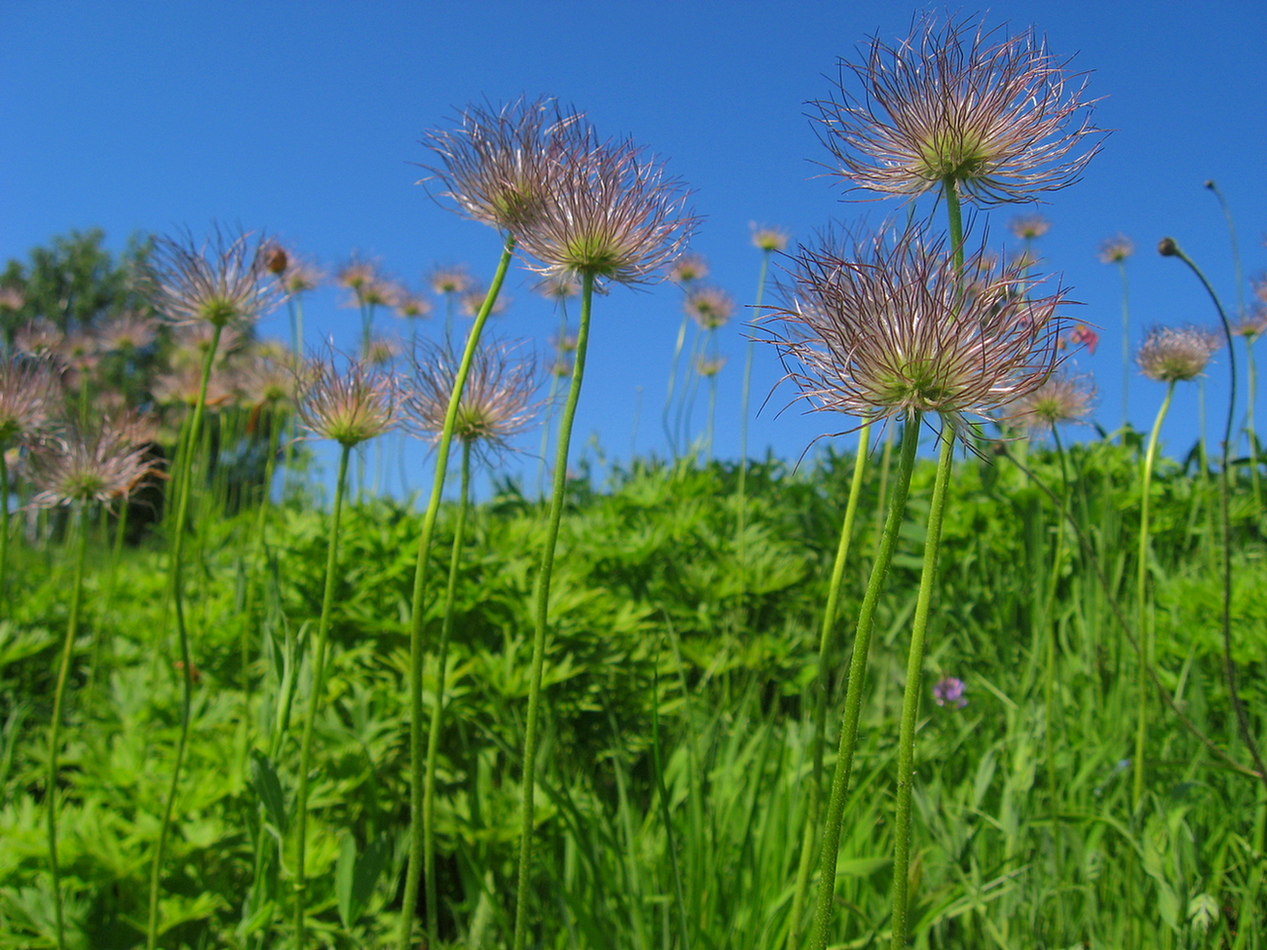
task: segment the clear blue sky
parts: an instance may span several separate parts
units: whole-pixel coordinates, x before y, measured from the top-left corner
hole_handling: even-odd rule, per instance
[[[103,228],[115,249],[134,231],[206,230],[214,221],[266,230],[332,270],[356,251],[416,287],[433,264],[465,262],[487,280],[499,251],[498,235],[437,205],[416,182],[429,155],[419,141],[427,129],[448,127],[456,110],[471,102],[551,95],[586,112],[603,136],[628,135],[657,152],[695,190],[695,207],[706,219],[692,247],[712,262],[712,280],[750,304],[760,255],[749,243],[749,222],[782,226],[802,241],[830,224],[878,218],[897,204],[847,202],[813,163],[827,158],[806,115],[805,101],[828,96],[839,58],[851,58],[872,33],[893,40],[908,32],[916,6],[889,2],[351,2],[10,2],[0,5],[0,260],[25,257],[31,247],[74,229]],[[1210,3],[1013,0],[988,7],[986,22],[1044,31],[1054,52],[1090,72],[1098,126],[1115,130],[1078,184],[1049,196],[1051,231],[1037,247],[1083,305],[1069,315],[1101,329],[1101,348],[1077,363],[1100,387],[1099,420],[1111,430],[1121,415],[1120,285],[1117,270],[1096,260],[1098,242],[1121,230],[1139,246],[1129,265],[1134,345],[1147,325],[1214,321],[1202,290],[1178,262],[1157,257],[1156,240],[1171,234],[1202,264],[1229,304],[1236,298],[1226,225],[1205,180],[1218,181],[1236,216],[1246,277],[1267,270],[1267,194],[1263,174],[1267,127],[1261,87],[1267,16],[1262,0],[1218,0]],[[577,425],[578,447],[594,432],[611,458],[628,458],[637,413],[637,452],[664,451],[660,420],[681,293],[661,284],[644,293],[618,287],[597,302],[591,359]],[[750,452],[795,458],[816,435],[852,422],[777,411],[794,393],[781,388],[750,426]],[[549,305],[529,292],[527,274],[516,269],[506,284],[512,307],[493,329],[501,337],[546,339],[556,322]],[[736,455],[743,330],[736,320],[726,332],[716,454]],[[352,347],[359,321],[331,290],[308,300],[309,341],[330,335]],[[1165,435],[1171,454],[1186,452],[1197,432],[1195,387],[1177,397]],[[1161,400],[1162,385],[1133,378],[1131,420],[1146,430]],[[754,411],[781,375],[775,355],[762,345],[755,370]],[[1221,418],[1227,356],[1219,354],[1207,382],[1211,429]],[[1033,206],[993,210],[989,232],[1002,240],[1009,217]],[[263,325],[265,335],[288,336],[283,318]]]

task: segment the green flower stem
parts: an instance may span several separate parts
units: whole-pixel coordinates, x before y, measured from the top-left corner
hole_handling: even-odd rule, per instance
[[[159,887],[166,842],[169,833],[189,732],[192,704],[192,665],[184,606],[183,553],[192,484],[193,456],[194,447],[198,445],[209,380],[223,327],[218,323],[213,325],[212,339],[204,357],[198,395],[179,456],[177,483],[178,498],[175,519],[169,526],[172,546],[170,560],[170,580],[181,658],[181,722],[170,782],[151,868],[146,946],[148,950],[156,950],[159,924]]]
[[[303,723],[296,803],[295,923],[296,947],[302,948],[304,944],[306,901],[306,831],[314,725],[324,689],[325,666],[330,620],[333,604],[341,519],[347,479],[348,462],[353,444],[343,442],[341,449],[328,546],[322,605],[312,666],[312,683]]]
[[[1256,364],[1253,353],[1253,336],[1246,336],[1245,341],[1247,360],[1247,388],[1248,392],[1246,422],[1246,430],[1248,437],[1251,464],[1250,468],[1255,508],[1258,517],[1262,512],[1262,501],[1261,478],[1259,468],[1258,445],[1255,428],[1256,376]]]
[[[804,831],[790,916],[791,923],[787,944],[788,950],[794,950],[800,943],[803,913],[808,889],[814,842],[817,833],[822,804],[822,777],[826,738],[828,691],[830,672],[829,666],[839,611],[839,600],[868,453],[870,423],[864,423],[861,429],[851,485],[835,560],[830,580],[820,636],[817,674],[813,685],[814,701],[813,714],[812,773],[808,819]]]
[[[922,421],[921,412],[911,412],[906,419],[899,463],[884,529],[859,613],[845,699],[836,762],[826,816],[823,825],[823,837],[814,926],[809,945],[810,950],[826,950],[834,907],[834,894],[840,835],[858,729],[866,667],[876,608],[891,563],[906,505]]]
[[[10,516],[9,505],[11,488],[8,467],[5,458],[5,446],[0,443],[0,605],[6,614],[8,605],[7,586],[8,549],[10,533]]]
[[[1168,383],[1166,394],[1151,430],[1144,461],[1141,485],[1141,516],[1137,571],[1137,596],[1139,661],[1137,674],[1138,692],[1138,712],[1134,759],[1132,804],[1134,808],[1138,808],[1142,797],[1144,784],[1144,758],[1147,731],[1148,677],[1152,647],[1151,626],[1148,619],[1147,584],[1149,548],[1150,485],[1161,425],[1170,405],[1175,386],[1173,379]]]
[[[471,441],[463,440],[462,449],[460,491],[440,638],[436,648],[436,684],[434,690],[434,703],[428,732],[423,810],[426,921],[429,946],[439,946],[437,884],[436,877],[434,804],[438,755],[446,680],[447,651],[451,636],[459,567],[469,501]]]
[[[1128,407],[1129,381],[1131,373],[1131,360],[1129,326],[1129,289],[1127,272],[1124,260],[1119,260],[1118,264],[1122,285],[1122,351],[1123,355],[1122,386],[1122,432],[1120,444],[1125,445],[1126,437],[1126,430],[1129,424]]]
[[[67,629],[59,662],[50,730],[46,793],[49,864],[53,887],[57,946],[59,950],[65,950],[64,913],[57,845],[57,792],[62,711],[70,664],[74,645],[78,632],[88,534],[86,510],[82,505],[79,510],[78,527],[79,535],[77,547],[74,579],[69,610]]]
[[[517,878],[513,950],[524,950],[526,940],[528,891],[534,821],[535,762],[537,753],[539,706],[544,663],[551,576],[565,493],[570,442],[575,413],[583,380],[591,318],[594,275],[587,271],[582,273],[580,318],[574,364],[568,395],[560,422],[546,539],[535,587],[536,602],[533,647],[523,759],[522,807],[519,860]]]
[[[930,606],[937,573],[939,544],[944,516],[946,492],[953,464],[955,434],[943,426],[941,448],[930,506],[920,584],[915,611],[907,666],[899,737],[897,795],[894,824],[895,845],[892,896],[893,903],[891,949],[902,950],[907,946],[912,797],[914,778],[914,747],[916,722],[921,691],[921,675]]]
[[[423,865],[424,837],[422,820],[424,749],[422,689],[424,607],[425,585],[430,546],[443,491],[453,431],[464,386],[483,328],[496,301],[516,245],[513,236],[507,234],[499,262],[488,292],[471,328],[456,375],[444,423],[436,449],[436,467],[432,491],[423,521],[416,563],[411,605],[409,694],[410,726],[410,824],[409,859],[401,910],[399,950],[410,950],[419,882]]]
[[[672,405],[682,352],[689,320],[689,316],[684,312],[681,320],[676,338],[664,409],[662,415],[662,426],[675,459],[679,453],[675,428],[670,422],[670,417],[672,413]]]
[[[942,193],[946,201],[952,247],[953,260],[956,273],[962,273],[964,266],[964,239],[961,206],[957,191],[955,178],[947,178],[943,183]]]
[[[738,501],[737,544],[741,576],[740,583],[741,597],[746,591],[747,570],[746,527],[746,474],[748,459],[748,426],[750,385],[754,356],[755,340],[750,339],[746,350],[742,386],[740,413],[740,445],[737,496]],[[754,304],[754,312],[760,317],[767,277],[771,248],[763,249]]]

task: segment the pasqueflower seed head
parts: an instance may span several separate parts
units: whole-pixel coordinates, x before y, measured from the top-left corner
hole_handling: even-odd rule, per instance
[[[451,199],[463,215],[517,236],[521,228],[537,217],[543,200],[551,188],[559,156],[573,148],[585,148],[592,144],[592,131],[581,113],[564,112],[552,98],[527,102],[522,98],[497,110],[471,105],[459,115],[457,128],[451,131],[435,130],[428,132],[424,140],[439,160],[438,165],[423,165],[431,174],[418,183],[434,181],[441,187],[436,196]]]
[[[1008,415],[1008,421],[1024,426],[1037,435],[1048,432],[1057,424],[1081,422],[1090,412],[1095,390],[1088,378],[1072,376],[1056,371],[1041,386],[1016,400],[1011,406]]]
[[[60,396],[57,378],[47,361],[19,355],[0,361],[0,451],[5,450],[19,440],[27,440],[37,435],[48,423]]]
[[[140,440],[146,426],[134,417],[126,416],[119,419],[106,419],[96,428],[84,430],[72,429],[57,437],[44,440],[32,456],[31,475],[38,492],[30,502],[36,509],[95,502],[106,504],[127,496],[143,478],[158,467],[158,462]]]
[[[610,142],[589,148],[574,148],[562,159],[540,214],[518,232],[519,246],[538,262],[529,268],[545,276],[590,274],[600,283],[640,284],[650,282],[682,253],[699,220],[686,206],[689,193],[678,179],[666,177],[663,164],[629,142]]]
[[[791,378],[813,411],[840,411],[875,421],[914,412],[938,412],[950,425],[961,429],[966,414],[987,415],[1042,386],[1057,362],[1056,345],[1062,320],[1057,311],[1067,302],[1060,287],[1047,297],[1038,293],[1042,281],[1008,268],[988,268],[981,253],[969,256],[962,274],[957,273],[942,239],[926,239],[910,228],[902,233],[859,238],[847,249],[829,235],[818,247],[798,249],[782,301],[769,315],[782,326],[770,341],[778,346]]]
[[[1173,382],[1190,380],[1201,374],[1209,362],[1212,355],[1221,345],[1220,336],[1209,330],[1193,326],[1181,328],[1157,327],[1149,332],[1137,353],[1136,360],[1145,376],[1156,381]]]
[[[391,430],[397,423],[398,394],[391,377],[368,366],[361,360],[353,361],[343,373],[337,372],[332,353],[307,360],[297,379],[297,413],[302,424],[316,436],[338,442],[345,447],[352,447]]]
[[[1267,332],[1267,306],[1260,303],[1252,307],[1243,318],[1231,327],[1232,333],[1244,337],[1248,342],[1252,342],[1258,337]]]
[[[698,286],[691,289],[686,295],[683,306],[686,313],[703,329],[716,329],[726,324],[732,317],[735,306],[733,298],[725,291],[715,286]]]
[[[149,263],[147,282],[153,307],[163,318],[176,325],[206,324],[223,327],[229,326],[246,327],[284,300],[284,290],[268,271],[267,261],[270,245],[245,233],[230,237],[218,229],[199,246],[189,235],[179,238],[164,236],[157,238]]]
[[[680,255],[668,270],[666,276],[670,282],[684,286],[708,276],[709,272],[709,266],[707,260],[700,254],[688,252]]]
[[[1016,215],[1009,222],[1009,228],[1014,236],[1023,240],[1033,240],[1043,236],[1050,230],[1051,221],[1037,212],[1032,214]]]
[[[1133,242],[1126,236],[1120,233],[1114,236],[1104,240],[1100,245],[1097,256],[1102,263],[1120,263],[1132,255],[1135,249]]]
[[[461,295],[474,286],[475,280],[465,265],[435,267],[430,271],[427,278],[434,293],[442,296],[450,294]]]
[[[517,356],[515,346],[499,343],[486,343],[474,353],[463,389],[452,434],[487,460],[507,450],[511,439],[534,425],[541,404],[537,396],[537,362],[530,356]],[[422,346],[413,356],[413,373],[405,385],[404,405],[407,427],[417,435],[433,443],[438,442],[442,432],[460,361],[448,346],[433,343]]]
[[[891,46],[874,37],[862,63],[841,62],[837,96],[811,104],[817,108],[821,139],[836,159],[831,171],[842,176],[851,188],[912,197],[941,187],[952,180],[961,194],[983,204],[1032,200],[1036,194],[1072,184],[1099,147],[1103,132],[1090,125],[1090,102],[1084,98],[1085,80],[1047,50],[1046,43],[1029,31],[1014,36],[929,14],[918,20],[909,36]]]
[[[781,252],[785,250],[789,240],[788,232],[780,228],[764,226],[758,226],[753,222],[750,226],[753,245],[763,251],[776,251]]]

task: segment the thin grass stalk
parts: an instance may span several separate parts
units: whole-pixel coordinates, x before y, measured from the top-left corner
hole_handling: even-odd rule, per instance
[[[157,843],[151,868],[146,946],[148,950],[156,950],[159,919],[159,890],[161,870],[187,744],[192,710],[192,665],[184,603],[184,583],[183,566],[184,542],[192,485],[193,447],[198,445],[209,380],[223,327],[216,323],[204,358],[197,401],[193,409],[178,467],[178,501],[175,519],[171,530],[170,583],[181,657],[181,721],[171,779],[162,815]]]
[[[65,950],[64,908],[57,845],[57,791],[62,711],[73,648],[78,632],[88,535],[86,506],[80,505],[77,519],[79,536],[77,540],[74,577],[66,633],[59,661],[50,729],[46,786],[47,826],[49,853],[49,865],[53,888],[55,919],[56,943],[58,950]]]
[[[254,628],[256,602],[265,572],[261,564],[266,544],[267,519],[272,506],[271,489],[274,477],[283,422],[275,404],[269,415],[268,453],[251,545],[251,561],[257,567],[249,572],[244,607],[240,643],[244,713],[249,712],[250,700],[250,665],[251,633]]]
[[[527,907],[534,821],[535,762],[537,753],[539,708],[545,653],[550,583],[565,494],[570,440],[583,379],[590,328],[594,282],[594,274],[587,270],[582,272],[580,320],[570,386],[560,423],[546,538],[535,586],[535,621],[523,759],[522,804],[513,950],[524,950],[527,934]]]
[[[436,648],[436,684],[434,690],[434,700],[427,741],[425,786],[423,800],[424,858],[426,922],[429,945],[438,945],[439,937],[438,916],[438,893],[436,877],[434,804],[439,744],[445,695],[447,652],[451,636],[458,575],[469,501],[471,441],[464,438],[462,445],[460,488],[440,638]]]
[[[1048,606],[1046,621],[1048,628],[1046,647],[1044,689],[1045,720],[1044,741],[1053,843],[1057,871],[1063,870],[1062,832],[1059,817],[1059,804],[1055,749],[1057,720],[1056,679],[1058,624],[1056,613],[1060,574],[1064,556],[1066,527],[1065,523],[1069,509],[1070,482],[1066,456],[1057,425],[1052,424],[1052,435],[1061,468],[1061,491],[1055,527],[1055,550],[1053,555],[1047,602]],[[1057,895],[1058,932],[1063,929],[1064,895]]]
[[[328,545],[322,604],[312,665],[311,689],[303,722],[299,771],[296,796],[296,846],[294,923],[297,947],[304,947],[307,878],[305,865],[307,816],[314,726],[324,688],[325,666],[330,621],[333,605],[341,519],[347,480],[348,463],[352,445],[344,444],[341,449]]]
[[[1141,484],[1141,516],[1137,571],[1137,610],[1139,667],[1137,675],[1138,693],[1138,707],[1133,774],[1132,803],[1134,809],[1138,809],[1142,798],[1144,782],[1144,753],[1146,749],[1149,687],[1148,673],[1151,663],[1152,639],[1147,596],[1147,579],[1150,548],[1149,539],[1150,487],[1160,429],[1171,402],[1176,382],[1172,380],[1168,383],[1166,394],[1151,430],[1143,466]]]
[[[539,456],[537,483],[537,495],[544,498],[544,485],[548,447],[560,376],[555,370],[566,358],[565,344],[567,327],[567,314],[565,301],[560,300],[561,311],[556,350],[556,366],[551,368],[548,394],[546,399]]]
[[[1259,517],[1262,512],[1262,495],[1258,453],[1259,449],[1255,426],[1256,380],[1257,376],[1255,359],[1253,353],[1253,337],[1246,335],[1245,340],[1247,363],[1247,390],[1246,431],[1248,438],[1250,458],[1250,468],[1255,508]]]
[[[495,303],[514,251],[515,238],[507,233],[500,259],[488,292],[469,332],[465,348],[456,373],[444,424],[436,448],[436,467],[431,496],[424,516],[416,563],[411,605],[409,694],[410,728],[410,815],[409,859],[401,910],[399,950],[410,950],[419,881],[422,872],[424,843],[422,817],[424,751],[422,692],[423,639],[425,582],[431,542],[443,492],[451,441],[463,389],[482,330]]]
[[[836,762],[824,825],[818,890],[813,929],[809,943],[810,950],[826,950],[833,915],[835,883],[841,828],[856,742],[866,668],[876,609],[892,559],[905,510],[919,437],[922,413],[910,412],[905,421],[898,469],[883,533],[860,609],[850,666]]]
[[[860,428],[858,449],[840,537],[830,580],[820,636],[817,673],[813,686],[814,701],[813,712],[812,767],[808,816],[803,836],[790,914],[790,927],[786,947],[791,950],[799,946],[803,925],[803,914],[808,888],[816,835],[822,806],[822,777],[826,740],[827,713],[831,657],[839,611],[839,600],[869,448],[870,422]]]
[[[945,497],[953,463],[955,434],[944,425],[941,439],[942,443],[930,506],[921,578],[915,611],[906,674],[899,739],[897,793],[894,826],[895,845],[892,896],[892,950],[903,950],[907,946],[910,874],[911,814],[914,773],[914,739],[921,689],[921,675],[930,606],[937,573],[938,552],[945,507]]]

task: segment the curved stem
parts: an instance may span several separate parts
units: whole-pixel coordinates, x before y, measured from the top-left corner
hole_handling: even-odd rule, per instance
[[[1147,598],[1147,575],[1150,546],[1149,541],[1150,486],[1160,429],[1171,402],[1175,384],[1173,380],[1168,385],[1166,394],[1151,431],[1145,457],[1141,485],[1141,517],[1137,572],[1138,647],[1139,663],[1137,678],[1138,688],[1138,709],[1133,776],[1132,806],[1138,809],[1142,797],[1144,781],[1144,752],[1146,747],[1149,670],[1151,663],[1152,640]]]
[[[422,821],[424,750],[422,692],[424,600],[429,552],[444,485],[454,426],[464,386],[482,331],[499,293],[515,247],[514,237],[507,234],[499,262],[489,289],[468,335],[466,346],[456,373],[443,427],[436,448],[436,467],[431,496],[424,516],[416,563],[411,605],[410,632],[409,710],[410,718],[410,826],[408,867],[401,910],[399,950],[410,950],[424,846]]]
[[[859,613],[849,673],[836,762],[824,828],[814,926],[809,945],[810,950],[823,950],[827,945],[834,904],[835,882],[841,827],[856,741],[866,667],[876,608],[892,559],[908,496],[922,417],[920,413],[912,412],[905,422],[899,465],[883,533]]]
[[[528,889],[534,821],[535,764],[537,749],[539,708],[545,649],[551,576],[565,493],[570,439],[583,379],[590,328],[594,276],[586,271],[582,276],[580,320],[574,366],[568,394],[560,424],[546,539],[535,587],[535,621],[523,759],[522,807],[516,897],[513,950],[523,950],[526,940]]]
[[[920,584],[915,611],[906,675],[899,738],[897,794],[894,829],[895,847],[892,895],[892,926],[891,949],[904,950],[907,942],[912,793],[914,777],[914,738],[921,688],[922,663],[932,594],[936,579],[939,544],[944,515],[946,493],[953,462],[955,436],[947,424],[942,431],[942,443],[930,506]]]
[[[304,947],[307,878],[305,865],[307,814],[314,726],[324,688],[325,664],[337,564],[341,516],[346,487],[348,463],[352,445],[345,443],[341,448],[328,547],[321,611],[313,660],[311,689],[303,722],[296,805],[296,854],[295,919],[296,947]]]
[[[749,339],[745,355],[740,412],[740,444],[737,495],[737,536],[739,560],[741,598],[746,594],[747,568],[746,525],[746,473],[748,462],[748,433],[750,385],[754,357],[755,339]],[[766,285],[771,249],[767,248],[763,250],[754,305],[754,310],[759,320]]]
[[[180,778],[189,732],[192,704],[192,665],[188,631],[184,612],[183,563],[184,542],[193,478],[193,452],[198,445],[209,380],[223,327],[215,323],[211,342],[205,354],[197,399],[189,425],[180,460],[177,491],[178,501],[175,518],[171,525],[172,549],[170,563],[170,582],[181,656],[181,721],[172,773],[151,869],[147,931],[147,950],[154,950],[157,943],[159,920],[159,888],[162,863]]]
[[[53,885],[57,947],[61,950],[65,949],[64,913],[57,845],[57,790],[60,729],[64,698],[74,643],[78,633],[79,619],[88,534],[86,508],[80,507],[78,525],[79,534],[76,557],[74,579],[66,633],[59,661],[49,739],[48,765],[46,783],[47,824],[50,871]]]
[[[839,600],[868,453],[870,423],[865,423],[861,429],[851,485],[837,551],[830,580],[820,635],[817,675],[813,685],[814,701],[813,713],[812,776],[810,790],[809,814],[803,836],[790,917],[791,923],[787,944],[788,950],[792,950],[799,945],[802,928],[802,919],[812,862],[813,846],[822,805],[822,775],[825,750],[829,683],[829,665],[839,611]]]
[[[439,946],[438,917],[438,901],[435,854],[434,798],[436,782],[436,769],[445,695],[447,651],[451,635],[458,574],[469,500],[471,441],[464,440],[462,444],[461,475],[458,506],[440,638],[436,650],[436,681],[432,714],[428,733],[423,811],[426,921],[429,946]]]

